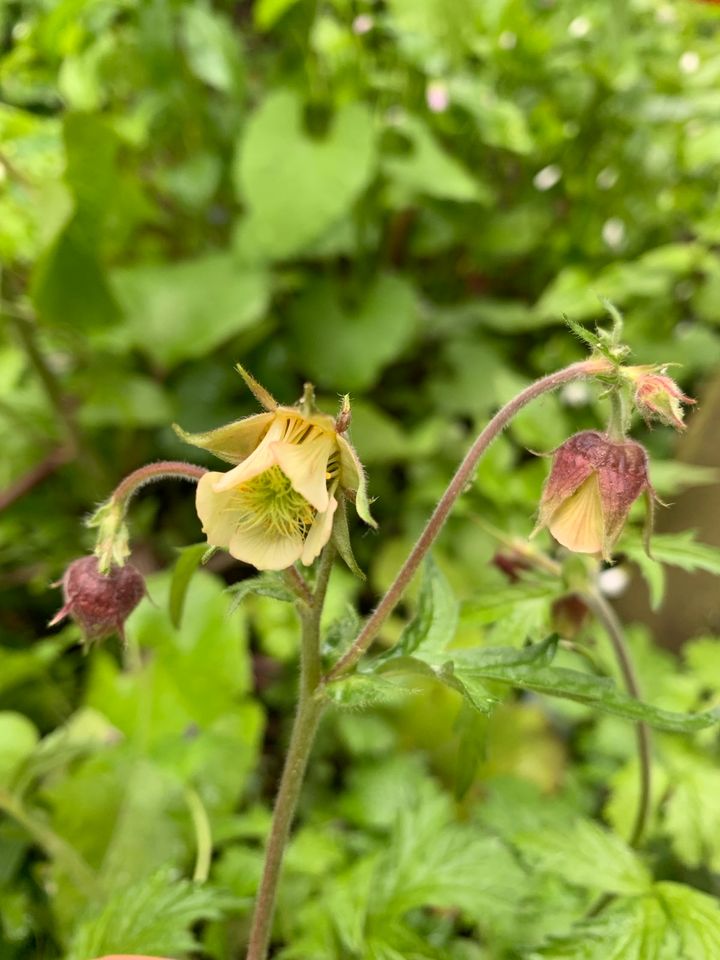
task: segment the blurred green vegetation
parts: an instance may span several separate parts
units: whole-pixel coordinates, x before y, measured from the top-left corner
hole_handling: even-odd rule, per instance
[[[240,954],[292,703],[297,639],[290,607],[254,597],[230,617],[222,586],[252,572],[220,564],[193,580],[182,630],[174,631],[163,609],[166,574],[156,574],[128,632],[141,660],[126,664],[115,640],[83,657],[73,626],[49,638],[45,625],[60,602],[49,584],[93,542],[81,520],[132,469],[152,459],[196,457],[169,429],[205,430],[256,410],[232,367],[239,360],[283,402],[292,402],[311,378],[328,412],[345,391],[353,394],[353,440],[367,466],[381,532],[353,537],[367,585],[336,572],[327,623],[356,598],[365,611],[390,578],[475,432],[493,411],[532,378],[580,357],[584,348],[563,327],[562,313],[589,324],[603,317],[602,296],[622,308],[636,363],[670,361],[687,392],[700,394],[716,374],[720,352],[720,198],[720,9],[690,0],[354,0],[216,0],[1,0],[0,10],[0,304],[6,337],[0,347],[0,503],[0,806],[13,815],[0,822],[0,957],[4,960],[86,960],[102,951],[188,953],[193,925],[204,945],[198,956],[227,960]],[[456,694],[433,686],[417,699],[366,713],[343,712],[323,733],[290,855],[278,922],[279,957],[307,960],[509,960],[541,956],[597,960],[614,957],[717,959],[720,934],[713,894],[718,890],[720,810],[715,734],[661,739],[651,849],[655,890],[638,858],[587,818],[604,809],[609,826],[627,835],[635,791],[632,726],[530,698],[507,701],[485,726],[460,714]],[[570,387],[526,410],[492,449],[442,537],[437,558],[462,601],[505,587],[489,526],[524,538],[530,531],[546,465],[527,451],[547,452],[575,430],[601,425],[605,405],[593,389]],[[132,509],[135,561],[148,573],[170,567],[179,547],[201,539],[190,487],[170,484],[144,492]],[[681,711],[720,696],[720,645],[709,635],[687,648],[684,671],[636,629],[647,699]],[[640,427],[661,497],[716,476],[671,463],[675,437]],[[461,636],[519,644],[548,618],[535,602],[497,625],[460,615]],[[192,876],[204,816],[211,823],[214,851],[209,888],[178,879]],[[625,894],[609,912],[570,933],[599,891]],[[563,828],[573,819],[572,850],[594,849],[592,865],[572,864]],[[454,799],[458,749],[466,793]],[[405,610],[385,630],[397,636]]]

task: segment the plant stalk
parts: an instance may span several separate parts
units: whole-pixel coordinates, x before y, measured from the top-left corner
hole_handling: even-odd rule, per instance
[[[276,799],[261,881],[259,887],[250,931],[246,960],[266,960],[271,934],[277,891],[284,854],[303,782],[308,760],[326,703],[318,694],[321,677],[320,658],[320,620],[335,553],[333,546],[328,544],[321,557],[311,604],[299,603],[302,630],[301,639],[301,667],[299,699],[287,755]]]
[[[395,607],[442,528],[455,502],[470,482],[480,459],[491,444],[519,411],[531,401],[571,381],[610,372],[614,368],[612,362],[604,358],[592,358],[571,365],[536,381],[521,392],[500,409],[479,435],[461,463],[396,577],[351,646],[326,675],[325,682],[331,682],[352,668],[374,640],[385,621]]]
[[[594,614],[605,630],[610,641],[628,693],[636,699],[641,699],[640,685],[625,638],[622,626],[613,608],[596,588],[584,594],[585,599]],[[637,847],[642,841],[649,818],[651,803],[651,729],[643,722],[635,723],[639,769],[639,789],[638,804],[634,824],[628,842],[630,846]]]

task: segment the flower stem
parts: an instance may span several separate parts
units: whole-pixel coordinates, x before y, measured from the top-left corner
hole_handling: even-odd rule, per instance
[[[266,960],[270,940],[277,890],[284,853],[298,801],[308,760],[326,703],[318,694],[320,679],[320,619],[335,553],[334,548],[329,544],[321,555],[311,605],[299,605],[302,626],[301,647],[301,670],[299,699],[288,751],[276,799],[263,870],[250,930],[246,960]]]
[[[192,464],[180,461],[161,461],[141,467],[129,474],[120,482],[111,495],[111,501],[122,504],[125,510],[130,500],[138,491],[142,487],[155,480],[166,479],[186,479],[195,483],[207,472],[205,468]]]
[[[332,668],[325,678],[326,682],[333,681],[353,667],[375,638],[387,618],[396,606],[429,549],[439,534],[455,502],[471,480],[479,461],[490,445],[521,409],[532,400],[571,381],[609,372],[613,369],[613,362],[604,358],[593,358],[570,365],[531,384],[500,409],[477,438],[459,467],[393,582],[351,646]]]
[[[636,699],[641,699],[640,687],[621,623],[612,607],[596,588],[584,593],[585,600],[608,635],[628,693]],[[651,737],[650,728],[642,722],[635,723],[639,768],[639,789],[638,804],[633,827],[628,842],[633,847],[638,846],[642,841],[650,814],[651,798]]]

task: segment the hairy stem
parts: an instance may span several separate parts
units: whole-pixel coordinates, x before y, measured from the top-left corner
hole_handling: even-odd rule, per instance
[[[246,960],[266,960],[270,939],[278,884],[285,850],[303,782],[308,760],[325,705],[318,693],[320,678],[320,620],[334,557],[334,548],[328,544],[321,557],[311,604],[299,606],[302,626],[300,693],[288,751],[276,799],[261,881],[257,895],[248,944]]]
[[[641,691],[633,663],[626,642],[622,625],[612,607],[598,590],[590,590],[584,596],[586,601],[608,635],[628,693],[636,699],[641,699]],[[649,818],[651,802],[651,729],[645,724],[640,722],[635,724],[639,767],[639,789],[638,804],[633,827],[628,841],[631,846],[636,847],[641,843]]]
[[[603,358],[596,358],[576,363],[543,378],[530,385],[500,409],[477,438],[459,467],[393,582],[351,646],[327,674],[326,682],[334,680],[352,668],[376,637],[383,624],[395,607],[443,526],[455,502],[470,482],[479,461],[490,445],[521,409],[531,401],[571,381],[609,372],[613,367],[612,362]]]
[[[112,493],[110,500],[116,503],[121,503],[126,510],[131,498],[146,484],[156,480],[167,479],[186,479],[192,482],[196,482],[207,472],[205,468],[181,461],[160,461],[155,463],[148,464],[127,475],[118,485]]]

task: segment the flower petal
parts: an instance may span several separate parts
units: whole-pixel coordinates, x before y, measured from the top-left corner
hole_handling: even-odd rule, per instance
[[[276,462],[291,482],[294,490],[302,496],[320,513],[328,509],[329,498],[327,488],[327,463],[336,442],[335,435],[324,431],[319,431],[300,443],[280,442],[273,443],[273,453]]]
[[[583,482],[579,488],[560,505],[551,518],[548,526],[551,533],[560,544],[573,551],[583,553],[595,553],[602,552],[604,547],[604,529],[602,505],[597,475],[593,474]]]
[[[370,512],[370,503],[367,492],[367,484],[364,469],[352,445],[343,436],[337,436],[337,442],[340,450],[341,468],[341,486],[355,494],[355,507],[358,515],[362,520],[373,528],[377,528],[377,524]]]
[[[327,510],[317,514],[310,528],[302,551],[301,560],[304,565],[310,565],[320,553],[330,538],[332,530],[334,514],[338,506],[338,502],[335,497],[331,495]]]
[[[232,510],[231,503],[234,496],[234,490],[217,492],[214,485],[226,475],[215,472],[208,472],[201,477],[198,483],[196,491],[196,510],[209,544],[215,546],[227,549],[229,542],[236,529],[237,512]]]
[[[209,451],[227,462],[235,464],[247,458],[259,444],[265,432],[273,421],[275,415],[271,413],[263,413],[245,418],[210,431],[201,433],[188,433],[176,424],[172,425],[177,435],[185,442]]]
[[[286,426],[286,418],[273,416],[273,421],[269,429],[256,449],[242,462],[222,476],[221,480],[216,483],[215,488],[218,492],[229,490],[257,476],[276,464],[274,449],[274,442],[284,434]]]
[[[299,559],[303,551],[303,541],[299,531],[296,536],[287,536],[262,528],[258,523],[247,526],[241,526],[236,529],[230,541],[228,549],[232,556],[261,570],[281,570],[291,566]]]

